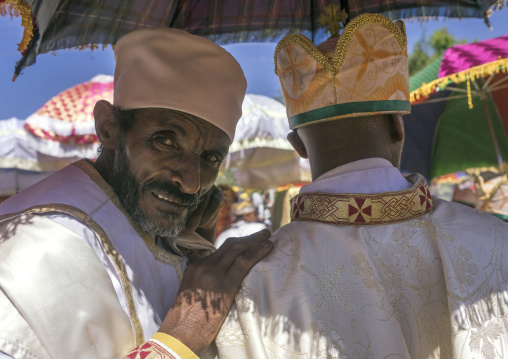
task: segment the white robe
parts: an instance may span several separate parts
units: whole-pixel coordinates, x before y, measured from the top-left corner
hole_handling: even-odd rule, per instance
[[[218,354],[211,350],[202,357],[216,355],[220,358],[433,358],[508,358],[508,226],[499,219],[458,204],[434,199],[434,207],[427,213],[405,221],[373,225],[348,225],[295,220],[273,234],[274,249],[267,257],[257,264],[245,279],[231,311],[216,338]],[[387,161],[380,159],[366,159],[339,167],[325,174],[300,191],[306,195],[317,192],[367,194],[384,192],[407,191],[412,185]],[[405,203],[399,203],[393,210],[404,208]],[[420,197],[425,206],[425,197]],[[324,206],[323,211],[332,209]]]
[[[17,359],[40,358],[121,358],[151,337],[158,329],[175,298],[187,259],[167,252],[155,245],[154,238],[139,230],[122,208],[115,194],[88,162],[78,161],[26,190],[15,195],[0,206],[0,351]]]

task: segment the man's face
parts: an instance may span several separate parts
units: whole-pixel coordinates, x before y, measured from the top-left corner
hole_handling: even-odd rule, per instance
[[[145,232],[162,236],[174,236],[180,233],[192,211],[196,209],[202,197],[211,187],[216,179],[221,162],[226,156],[231,142],[226,133],[210,123],[199,118],[182,112],[154,108],[137,110],[133,126],[121,138],[120,145],[115,154],[114,175],[114,187],[125,209]]]
[[[248,213],[244,215],[243,214],[243,218],[246,222],[253,223],[254,223],[258,221],[258,218],[256,212],[257,211],[253,211]]]

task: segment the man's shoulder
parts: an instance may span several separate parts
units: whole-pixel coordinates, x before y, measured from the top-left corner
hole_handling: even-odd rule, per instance
[[[108,200],[108,196],[105,191],[98,186],[84,171],[77,166],[73,165],[69,165],[30,187],[12,196],[0,204],[0,221],[25,213],[38,213],[55,211],[58,212],[66,212],[60,208],[64,208],[76,207],[86,212],[90,209],[97,208],[99,202],[103,202]]]
[[[69,228],[73,225],[77,225],[82,226],[81,222],[69,215],[51,212],[42,214],[30,213],[22,214],[0,221],[0,228],[1,238],[0,245],[2,248],[5,243],[14,239],[31,237],[32,239],[50,237],[54,238],[59,237],[79,237],[76,233]]]
[[[0,216],[6,214],[19,212],[23,210],[44,202],[49,203],[53,202],[58,199],[59,196],[69,195],[67,189],[76,186],[74,170],[71,166],[67,166],[33,185],[15,194],[2,203],[0,205]]]
[[[441,221],[462,223],[469,225],[477,221],[480,221],[485,224],[490,223],[493,225],[499,225],[505,228],[508,224],[507,223],[487,212],[480,211],[476,209],[456,202],[452,202],[440,199],[434,199],[434,209],[432,213],[434,220]]]
[[[300,252],[305,240],[304,227],[309,225],[309,223],[299,222],[291,222],[278,229],[271,235],[270,239],[273,243],[273,247],[272,251],[255,265],[247,277],[248,280],[253,279],[257,277],[261,278],[270,276],[269,272],[273,270],[278,270],[281,262],[289,262],[299,260],[299,257],[294,255],[299,252]]]

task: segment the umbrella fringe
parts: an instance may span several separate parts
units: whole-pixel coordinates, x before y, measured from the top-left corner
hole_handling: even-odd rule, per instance
[[[436,88],[442,88],[451,83],[459,84],[466,82],[469,84],[470,81],[475,79],[502,72],[508,72],[508,58],[506,58],[469,68],[466,70],[437,79],[428,83],[424,83],[418,88],[410,93],[410,100],[413,105],[424,100],[435,92]],[[468,102],[471,109],[472,107],[470,88],[468,85]]]
[[[30,6],[23,0],[5,0],[4,2],[0,2],[0,15],[3,16],[9,15],[12,17],[17,17],[21,16],[24,30],[21,42],[18,45],[18,51],[23,52],[27,49],[34,35],[34,18]],[[88,49],[93,50],[100,48],[98,44],[92,43],[84,45],[76,46],[73,49],[80,50]],[[107,48],[109,44],[102,44],[102,48],[103,50]],[[114,45],[110,46],[114,49]]]
[[[27,49],[30,42],[33,36],[33,32],[34,28],[33,23],[33,17],[30,6],[23,0],[6,0],[6,6],[10,7],[9,12],[12,16],[21,16],[22,20],[22,26],[24,27],[24,31],[23,36],[21,41],[18,45],[18,51],[24,51]]]
[[[493,6],[493,10],[500,10],[504,8],[504,6],[508,6],[508,0],[498,0]]]
[[[468,77],[467,82],[467,89],[468,103],[469,109],[472,109],[473,107],[471,92],[471,89],[470,80]]]
[[[6,1],[4,0],[0,0],[0,16],[4,17],[8,15],[12,18],[17,17],[21,16],[19,12],[12,4],[4,2]]]
[[[92,51],[99,48],[99,44],[92,43],[90,44],[76,46],[72,49],[81,50],[89,49]],[[108,46],[108,44],[102,44],[102,50],[105,50]],[[115,46],[111,44],[113,51]]]

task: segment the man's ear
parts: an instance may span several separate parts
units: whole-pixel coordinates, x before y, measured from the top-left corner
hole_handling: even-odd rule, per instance
[[[287,136],[288,141],[290,142],[293,147],[302,158],[308,158],[308,156],[306,148],[302,140],[296,131],[291,131]]]
[[[398,114],[394,114],[390,116],[390,134],[392,138],[395,142],[401,142],[403,141],[405,136],[403,119],[402,115]]]
[[[104,148],[109,149],[116,150],[119,144],[119,128],[114,111],[113,105],[107,101],[101,100],[95,104],[94,111],[95,127],[97,135],[100,141]]]

